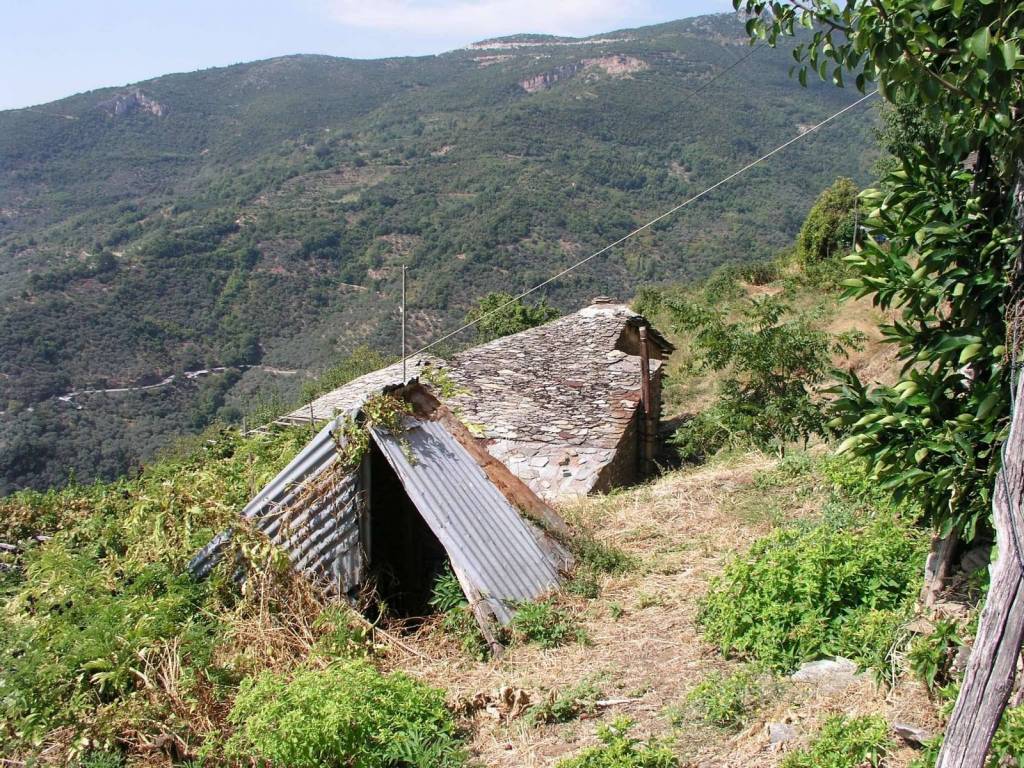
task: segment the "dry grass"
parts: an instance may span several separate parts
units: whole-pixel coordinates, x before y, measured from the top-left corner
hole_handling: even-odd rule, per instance
[[[779,519],[812,514],[821,499],[812,482],[799,493],[784,488],[767,491],[754,480],[775,465],[774,458],[752,453],[695,470],[673,473],[642,487],[569,505],[560,511],[572,522],[594,531],[600,541],[616,545],[637,558],[637,567],[624,575],[604,577],[599,599],[566,601],[575,611],[592,643],[545,650],[533,646],[513,647],[500,659],[480,664],[463,655],[452,641],[428,626],[408,640],[424,657],[395,652],[389,662],[449,691],[453,701],[462,702],[506,688],[525,691],[533,703],[583,682],[595,683],[607,699],[625,701],[599,709],[595,715],[564,724],[532,726],[525,717],[506,721],[479,711],[471,720],[471,747],[482,765],[523,768],[555,765],[559,760],[595,742],[593,719],[626,715],[636,721],[636,733],[673,738],[683,766],[775,766],[783,753],[768,743],[766,722],[791,721],[805,737],[814,734],[818,723],[833,712],[881,712],[891,720],[935,727],[934,714],[921,687],[906,682],[888,693],[864,678],[850,688],[831,692],[786,680],[772,688],[750,725],[739,734],[685,721],[673,728],[665,709],[684,702],[687,693],[713,669],[726,671],[735,667],[701,639],[695,620],[698,600],[728,557],[768,532]],[[905,766],[911,753],[896,755],[891,766]],[[774,513],[758,509],[774,493]]]

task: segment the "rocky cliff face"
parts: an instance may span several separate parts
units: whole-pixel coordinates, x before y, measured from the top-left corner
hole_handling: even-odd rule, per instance
[[[167,113],[167,109],[164,105],[148,96],[137,88],[133,88],[126,93],[118,95],[111,99],[100,103],[98,107],[113,117],[125,116],[141,112],[151,114],[158,117],[162,117]]]
[[[626,77],[631,73],[649,69],[648,63],[641,59],[627,55],[620,54],[604,56],[597,58],[588,58],[572,64],[562,66],[557,68],[520,81],[519,85],[528,93],[533,93],[550,88],[556,83],[573,77],[582,72],[599,70],[612,77]]]

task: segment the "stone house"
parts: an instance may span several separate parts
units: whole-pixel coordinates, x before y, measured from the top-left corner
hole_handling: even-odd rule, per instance
[[[658,451],[663,363],[674,349],[669,341],[627,306],[599,296],[590,306],[544,325],[464,350],[447,360],[425,354],[406,360],[407,377],[445,382],[447,392],[437,394],[484,444],[486,450],[526,483],[539,496],[549,501],[581,496],[636,482],[651,474]],[[280,419],[284,425],[326,421],[359,405],[367,396],[402,382],[402,367],[399,363],[359,378]]]

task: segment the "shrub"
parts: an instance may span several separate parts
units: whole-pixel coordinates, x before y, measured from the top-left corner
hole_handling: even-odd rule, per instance
[[[850,179],[841,178],[821,194],[809,212],[798,236],[798,258],[805,266],[828,260],[840,260],[853,249],[854,215],[858,200],[858,189]]]
[[[441,628],[447,634],[456,638],[465,653],[479,661],[487,658],[490,648],[470,608],[458,579],[448,564],[435,580],[432,590],[432,595],[429,602],[434,608],[443,613]]]
[[[924,557],[925,543],[922,535],[900,520],[881,517],[845,530],[823,523],[781,529],[755,543],[748,553],[731,560],[702,601],[698,618],[707,639],[719,645],[722,651],[761,660],[779,671],[789,671],[802,661],[832,655],[847,655],[866,666],[887,655],[893,638],[882,633],[857,631],[865,621],[877,628],[882,612],[901,618],[913,603]]]
[[[309,402],[320,395],[338,388],[363,375],[380,369],[392,363],[394,359],[386,356],[364,345],[356,348],[336,364],[326,370],[315,380],[303,385],[301,396],[303,402]]]
[[[420,683],[401,673],[382,674],[366,661],[347,661],[322,670],[302,669],[290,679],[269,672],[243,682],[228,719],[237,729],[224,748],[228,757],[243,760],[254,758],[291,768],[319,768],[357,765],[366,768],[389,768],[395,764],[442,768],[464,765],[465,755],[451,714],[445,707],[443,692]]]
[[[583,682],[558,694],[550,696],[547,700],[534,705],[528,710],[528,717],[532,724],[545,723],[562,723],[571,721],[583,714],[594,714],[597,709],[596,702],[602,697],[602,692],[593,683]]]
[[[843,354],[860,343],[862,336],[856,333],[833,335],[819,329],[813,316],[795,312],[777,297],[767,296],[745,302],[739,319],[733,321],[717,303],[699,304],[673,301],[670,305],[676,329],[697,329],[693,342],[698,367],[704,371],[725,371],[713,417],[694,420],[676,440],[689,452],[702,441],[709,446],[730,436],[740,435],[761,448],[773,447],[782,452],[787,444],[824,432],[824,419],[820,405],[814,397],[815,387],[823,382],[831,369],[833,356]]]
[[[0,753],[31,755],[46,732],[67,727],[76,737],[61,758],[70,764],[86,742],[102,751],[127,732],[144,741],[165,719],[174,717],[175,700],[157,681],[160,661],[172,656],[181,675],[175,680],[177,701],[194,697],[198,688],[226,682],[233,687],[232,671],[214,663],[215,649],[226,643],[234,606],[240,605],[236,587],[220,568],[209,581],[198,583],[185,575],[186,564],[195,551],[237,516],[252,491],[276,473],[305,441],[305,434],[292,432],[242,438],[232,432],[212,431],[151,465],[137,478],[44,494],[20,493],[2,500],[0,515],[11,522],[10,532],[21,538],[32,532],[53,534],[50,541],[26,548],[11,581],[5,585],[4,630],[0,641]],[[192,730],[209,713],[204,710],[181,731],[190,744],[203,738]],[[108,758],[100,751],[85,759],[102,761]],[[197,707],[218,706],[205,698]]]
[[[535,643],[545,648],[552,648],[572,642],[586,642],[586,636],[582,628],[578,627],[573,617],[563,609],[558,607],[550,599],[536,602],[526,602],[519,604],[510,626],[513,638],[523,642]]]
[[[782,761],[782,768],[873,768],[879,765],[892,746],[886,721],[881,716],[869,716],[850,718],[843,716],[835,716],[826,720],[819,734],[808,748],[792,752]]]
[[[619,718],[610,725],[601,725],[596,729],[600,745],[585,750],[576,756],[559,762],[557,768],[678,768],[678,759],[667,747],[652,740],[644,742],[628,735],[633,722],[625,718]]]
[[[744,668],[727,675],[717,672],[712,672],[688,694],[687,701],[703,721],[715,726],[733,728],[739,727],[744,723],[761,696],[762,686],[756,674],[750,668]]]

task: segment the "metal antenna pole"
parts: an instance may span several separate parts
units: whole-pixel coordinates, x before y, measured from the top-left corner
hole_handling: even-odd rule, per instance
[[[401,297],[401,345],[402,367],[402,379],[403,385],[407,382],[406,369],[406,266],[402,265],[402,272]]]

